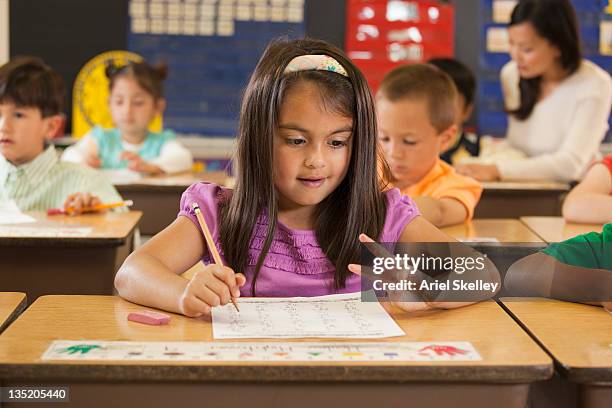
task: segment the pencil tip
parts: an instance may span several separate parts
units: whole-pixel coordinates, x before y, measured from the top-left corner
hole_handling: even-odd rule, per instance
[[[192,203],[192,207],[194,210],[198,210],[199,208],[198,204],[195,202]]]

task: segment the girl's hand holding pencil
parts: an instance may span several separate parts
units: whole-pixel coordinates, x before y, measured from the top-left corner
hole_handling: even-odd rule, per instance
[[[208,265],[205,272],[197,275],[205,275],[201,278],[204,284],[203,286],[196,284],[191,292],[196,298],[185,298],[189,293],[190,285],[194,282],[195,276],[186,288],[184,294],[181,298],[180,310],[183,310],[184,302],[191,302],[196,299],[204,302],[208,306],[226,305],[230,300],[238,312],[239,309],[235,299],[240,296],[240,292],[239,287],[245,285],[246,279],[243,274],[235,274],[233,270],[224,266],[205,219],[197,203],[193,202],[192,206],[205,239],[208,250],[214,260],[214,265]],[[210,311],[205,308],[200,304],[203,314]],[[214,269],[210,266],[215,266],[221,269]],[[212,278],[216,276],[219,282]],[[213,271],[217,271],[216,275]]]
[[[187,285],[182,295],[179,300],[179,309],[181,313],[189,317],[198,317],[204,315],[209,315],[212,307],[228,304],[235,298],[240,296],[240,287],[244,285],[246,281],[245,275],[239,274],[235,274],[231,268],[222,265],[212,264],[208,264],[203,270],[196,273]]]

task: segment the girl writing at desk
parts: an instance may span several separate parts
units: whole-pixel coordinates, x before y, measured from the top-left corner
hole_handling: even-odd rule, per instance
[[[384,242],[449,242],[449,238],[422,217],[413,201],[395,189],[384,191],[377,173],[376,119],[372,97],[363,75],[342,52],[324,42],[312,39],[272,43],[264,53],[250,80],[242,102],[237,144],[237,177],[234,191],[209,183],[193,184],[183,195],[177,220],[131,255],[118,272],[115,283],[120,295],[130,301],[196,317],[210,313],[211,307],[227,304],[234,296],[256,296],[273,297],[312,296],[360,291],[361,287],[359,274],[360,242],[369,242],[368,236]],[[207,248],[192,208],[194,201],[201,209],[226,267],[211,264],[211,251]],[[201,260],[208,266],[189,281],[179,275]],[[432,303],[412,302],[401,306],[412,311],[433,307]],[[456,307],[466,303],[439,303],[436,307]]]

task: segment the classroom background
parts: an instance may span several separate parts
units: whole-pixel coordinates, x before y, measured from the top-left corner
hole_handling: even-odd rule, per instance
[[[349,299],[355,309],[318,307],[320,315],[291,320],[297,328],[275,319],[281,312],[301,309],[292,297],[281,299],[282,306],[263,303],[263,334],[212,332],[216,322],[155,310],[116,296],[115,275],[127,257],[176,219],[181,195],[191,184],[204,180],[231,187],[231,162],[242,91],[268,41],[281,36],[319,38],[341,47],[363,72],[374,90],[385,73],[397,65],[451,56],[471,67],[478,81],[475,110],[467,125],[470,131],[503,139],[507,127],[499,80],[499,69],[509,61],[506,24],[515,0],[405,1],[401,0],[0,0],[0,65],[18,55],[36,55],[58,71],[67,84],[69,101],[64,128],[55,140],[60,147],[72,143],[95,121],[100,108],[106,109],[106,99],[95,98],[108,85],[93,74],[110,55],[166,62],[171,72],[165,85],[168,104],[163,126],[175,130],[196,159],[193,172],[113,181],[122,198],[133,201],[130,211],[50,216],[44,211],[0,211],[0,386],[16,389],[46,385],[70,388],[71,406],[203,406],[370,406],[571,407],[608,408],[612,399],[612,314],[603,307],[546,298],[521,299],[503,291],[492,300],[457,309],[408,314],[392,309],[383,311],[369,328],[375,333],[381,320],[390,324],[392,337],[363,337],[362,315],[350,311],[374,306],[357,296]],[[472,220],[441,228],[443,233],[487,255],[502,273],[522,259],[575,236],[610,236],[610,224],[573,222],[562,217],[561,206],[572,184],[545,180],[484,182],[482,197]],[[580,24],[585,57],[610,73],[612,69],[612,6],[608,0],[573,0]],[[304,331],[320,324],[334,336],[338,321],[361,328],[352,336],[322,339]],[[189,280],[205,266],[199,261],[181,276]],[[612,129],[600,149],[604,155],[612,153]],[[245,297],[242,311],[247,314],[259,300]],[[223,312],[235,317],[233,308]]]
[[[507,123],[499,80],[500,69],[509,60],[506,24],[516,0],[399,1],[375,0],[371,1],[267,0],[242,3],[251,5],[242,10],[232,8],[241,1],[186,0],[182,1],[144,0],[110,0],[102,2],[85,2],[77,0],[46,0],[43,8],[37,0],[0,1],[0,28],[0,62],[6,61],[9,56],[38,55],[62,75],[69,89],[73,89],[78,73],[86,63],[101,53],[113,50],[129,50],[151,62],[164,61],[169,64],[170,74],[166,84],[168,105],[163,124],[183,136],[181,140],[210,171],[226,166],[231,151],[242,90],[268,40],[286,35],[293,37],[306,35],[326,40],[344,49],[363,71],[374,90],[388,69],[403,63],[422,62],[434,57],[454,57],[466,64],[476,75],[478,84],[475,109],[468,124],[477,134],[504,137]],[[609,72],[612,68],[612,12],[607,0],[572,0],[578,15],[585,57]],[[81,92],[77,89],[69,97],[65,133],[72,134],[74,120],[73,106],[81,106],[87,117],[87,101],[81,102]],[[612,143],[612,130],[608,130],[605,142]]]

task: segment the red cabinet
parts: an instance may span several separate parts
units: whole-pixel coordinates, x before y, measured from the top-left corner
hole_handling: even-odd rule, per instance
[[[347,0],[347,16],[345,48],[349,56],[365,75],[371,87],[376,90],[385,73],[397,65],[425,61],[434,57],[452,57],[454,53],[454,7],[450,4],[440,1],[367,0]]]

